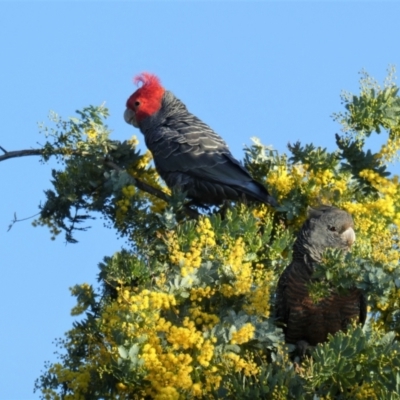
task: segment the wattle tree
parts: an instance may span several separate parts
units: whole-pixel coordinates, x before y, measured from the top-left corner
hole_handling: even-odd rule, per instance
[[[59,361],[47,365],[35,385],[45,399],[275,399],[398,399],[400,391],[400,272],[399,263],[400,191],[399,178],[389,172],[388,165],[396,162],[400,143],[400,104],[399,89],[390,77],[382,87],[364,73],[359,95],[343,94],[344,111],[333,115],[342,127],[341,135],[336,135],[337,150],[329,151],[314,144],[289,143],[287,154],[280,154],[255,139],[253,145],[245,149],[244,165],[255,180],[264,184],[280,206],[244,202],[206,209],[193,206],[183,193],[168,190],[152,165],[151,152],[138,152],[136,136],[122,143],[109,139],[106,108],[91,106],[79,111],[77,117],[65,120],[54,114],[52,127],[44,128],[49,138],[42,148],[3,153],[0,162],[18,156],[35,154],[46,160],[54,156],[64,167],[51,173],[53,188],[46,191],[46,200],[35,226],[49,226],[52,237],[64,233],[67,241],[74,242],[74,231],[83,228],[93,212],[101,213],[118,235],[125,238],[125,248],[100,262],[97,288],[82,282],[71,289],[77,303],[71,314],[82,316],[58,343]],[[347,293],[355,288],[364,294],[367,304],[367,320],[363,328],[355,322],[316,346],[305,357],[299,357],[294,345],[285,343],[282,327],[275,318],[276,283],[284,270],[291,262],[294,241],[307,216],[307,208],[330,204],[352,215],[357,239],[348,253],[328,249],[317,264],[308,289],[310,297],[316,305],[333,292]],[[377,134],[386,135],[385,143],[375,152],[366,149],[368,137]]]

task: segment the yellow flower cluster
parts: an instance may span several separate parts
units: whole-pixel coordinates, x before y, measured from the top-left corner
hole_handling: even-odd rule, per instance
[[[378,191],[380,196],[375,200],[368,199],[363,202],[343,202],[341,206],[353,215],[358,233],[358,239],[356,245],[361,245],[368,249],[368,254],[376,262],[381,263],[388,272],[393,271],[397,266],[400,260],[399,253],[393,245],[393,238],[398,235],[398,227],[400,227],[400,212],[399,207],[400,195],[398,191],[398,177],[396,176],[390,179],[383,177],[371,170],[366,169],[360,172],[360,176],[366,180]]]
[[[191,316],[196,323],[198,325],[202,325],[205,327],[210,329],[217,324],[220,320],[218,316],[216,315],[201,311],[202,310],[197,307],[192,307],[194,308],[189,309]]]
[[[170,189],[164,186],[162,188],[159,182],[159,177],[155,169],[150,166],[150,164],[153,158],[151,153],[148,149],[137,161],[133,163],[127,168],[127,172],[134,177],[140,179],[151,186],[160,190],[170,195]],[[150,208],[153,213],[159,213],[164,210],[166,205],[165,201],[159,198],[149,194],[145,192],[140,192],[139,195],[140,197],[148,199],[150,202]],[[129,142],[131,142],[132,146],[136,146],[138,142],[134,135]]]
[[[129,172],[133,172],[134,177],[136,174],[136,170],[139,170],[144,169],[149,165],[153,158],[151,153],[148,149],[139,159],[137,162],[130,166],[129,171]]]
[[[343,202],[342,207],[351,214],[354,220],[357,227],[357,231],[360,231],[366,233],[372,228],[376,229],[378,228],[373,221],[369,215],[369,208],[366,204],[351,202]]]
[[[320,202],[326,203],[330,202],[330,194],[337,190],[342,194],[346,191],[348,180],[344,174],[336,175],[330,170],[321,169],[316,171],[311,171],[309,165],[305,164],[303,165],[281,165],[276,169],[270,172],[267,178],[268,185],[273,187],[278,194],[278,201],[288,196],[293,189],[299,190],[302,193],[306,194],[310,200],[316,199]],[[321,192],[323,188],[329,198],[321,198]]]
[[[189,320],[186,316],[183,321],[183,327],[179,327],[173,326],[170,329],[168,334],[166,338],[171,345],[172,343],[173,349],[177,350],[182,348],[186,350],[190,348],[195,348],[199,349],[203,343],[204,339],[201,332],[196,330],[194,321]]]
[[[96,139],[98,134],[97,131],[93,125],[91,128],[85,131],[85,133],[87,137],[89,142],[97,140]]]
[[[201,266],[203,249],[205,254],[210,259],[214,258],[210,250],[215,246],[215,234],[213,230],[209,218],[203,218],[198,221],[198,224],[196,230],[198,237],[193,240],[191,244],[188,252],[182,252],[180,245],[175,232],[171,232],[167,233],[167,242],[169,249],[169,256],[170,260],[173,264],[181,266],[181,275],[184,277],[193,272],[193,269]]]
[[[72,295],[77,295],[78,293],[82,291],[86,293],[88,296],[92,291],[92,286],[86,283],[82,283],[84,284],[77,285],[71,288],[70,290]]]
[[[160,388],[158,392],[154,397],[155,400],[179,400],[180,398],[179,392],[173,387],[166,387],[164,388]]]
[[[225,354],[224,357],[228,362],[228,363],[232,369],[236,372],[243,372],[245,376],[257,375],[259,371],[259,369],[256,363],[252,361],[248,361],[241,357],[237,354],[231,352]]]
[[[371,183],[371,185],[381,193],[385,195],[391,196],[395,196],[398,191],[398,185],[399,181],[398,176],[394,176],[391,180],[381,176],[377,173],[372,170],[364,169],[359,174],[359,176],[365,179]]]
[[[122,188],[121,193],[122,191],[122,197],[121,199],[116,201],[116,218],[117,224],[121,224],[123,222],[131,203],[131,199],[135,194],[136,191],[134,186],[133,185],[129,185]]]
[[[388,303],[384,303],[378,302],[377,305],[378,309],[382,311],[384,311],[388,308],[389,304]]]
[[[133,135],[129,140],[128,138],[127,143],[131,145],[133,148],[137,146],[139,144],[139,140],[138,140],[136,135]]]
[[[215,366],[211,368],[203,370],[203,374],[205,379],[204,389],[206,393],[209,393],[218,389],[222,380],[222,374],[217,374],[218,370]]]
[[[398,127],[391,130],[391,136],[385,144],[383,144],[380,150],[377,154],[376,157],[386,163],[392,162],[397,156],[400,149],[400,128]]]
[[[268,275],[265,280],[261,282],[248,294],[247,299],[247,303],[243,307],[244,311],[251,315],[255,315],[262,316],[268,318],[270,314],[270,302],[269,302],[271,286],[270,282],[272,281],[273,275],[272,271],[269,271],[269,273],[263,275]]]
[[[83,294],[84,294],[86,298],[89,298],[93,296],[93,291],[92,286],[86,283],[83,284],[74,286],[74,287],[70,289],[72,295],[76,296],[79,296],[78,298],[78,304],[71,309],[71,315],[76,316],[82,314],[87,308],[87,304],[79,298],[83,297],[78,295]]]
[[[193,301],[199,301],[204,298],[209,298],[213,295],[215,294],[215,288],[211,288],[210,286],[208,286],[204,287],[192,288],[191,291],[190,299]]]
[[[334,175],[331,170],[319,170],[315,173],[310,175],[315,179],[317,185],[324,187],[329,185],[333,183],[334,181]]]
[[[130,185],[123,188],[122,189],[122,193],[123,197],[128,198],[128,199],[132,197],[135,193],[135,187],[132,185]]]
[[[182,259],[183,261],[185,257],[185,255],[181,250],[181,246],[180,246],[176,232],[171,231],[166,233],[166,242],[168,246],[169,254],[169,258],[172,264],[177,265],[181,264],[180,263]]]
[[[211,361],[214,355],[214,346],[212,342],[212,340],[207,339],[206,341],[205,339],[203,346],[201,347],[201,351],[199,355],[197,356],[197,360],[200,365],[206,368],[209,367]]]
[[[198,221],[198,226],[197,224],[196,230],[199,235],[199,246],[202,248],[210,247],[214,247],[216,244],[215,239],[215,235],[211,225],[210,219],[208,218],[203,218]]]
[[[241,344],[246,343],[253,338],[255,329],[253,325],[250,323],[246,323],[248,324],[243,325],[240,329],[232,334],[232,337],[230,342],[233,344]]]
[[[192,357],[188,354],[184,353],[163,352],[163,349],[158,338],[154,337],[154,343],[148,343],[143,346],[141,357],[144,361],[144,365],[147,372],[146,379],[150,382],[151,386],[147,393],[155,398],[165,392],[165,388],[172,388],[175,390],[189,390],[193,383],[190,375],[193,369],[191,365],[193,361]]]
[[[192,385],[191,395],[195,397],[202,397],[202,387],[200,383],[196,383]]]
[[[229,248],[227,252],[228,254],[226,262],[227,267],[229,268],[228,273],[232,275],[230,284],[223,284],[221,287],[221,293],[226,297],[231,297],[236,295],[240,295],[248,293],[251,287],[252,281],[252,276],[251,263],[243,261],[246,254],[245,244],[243,238],[239,237],[235,242],[233,246]]]
[[[318,197],[323,202],[329,202],[329,198],[325,199],[321,199],[321,191],[324,190],[329,189],[328,192],[332,192],[336,190],[341,194],[342,194],[347,190],[348,180],[347,176],[342,174],[340,175],[336,175],[330,170],[322,170],[312,171],[309,174],[307,183],[313,180],[316,184],[311,192],[313,197]],[[306,165],[305,167],[306,171],[308,169]]]
[[[78,371],[74,371],[63,369],[60,364],[54,364],[51,372],[57,375],[60,382],[64,382],[67,383],[69,389],[73,391],[81,392],[83,396],[85,392],[85,388],[89,387],[90,377],[90,370],[87,369],[87,366],[82,366]],[[76,399],[76,396],[70,397]]]
[[[168,244],[169,246],[169,256],[170,260],[173,264],[181,266],[181,272],[182,278],[193,272],[193,269],[200,267],[202,259],[201,258],[201,248],[198,247],[198,240],[194,239],[192,243],[189,251],[185,253],[180,250],[180,246],[175,234],[169,236]]]
[[[380,195],[376,200],[367,200],[361,203],[351,202],[346,202],[342,203],[342,207],[352,214],[358,231],[364,239],[365,245],[370,246],[373,258],[376,262],[380,262],[386,265],[389,270],[399,261],[398,251],[393,248],[393,237],[398,233],[389,227],[394,225],[400,228],[400,211],[399,206],[400,198],[400,194],[398,190],[398,177],[396,176],[390,179],[382,177],[374,171],[366,169],[360,172],[360,177],[364,178],[375,188],[379,191]]]
[[[159,214],[163,212],[164,211],[166,206],[166,202],[157,197],[149,195],[149,197],[151,197],[152,202],[150,208],[151,212],[155,214]],[[164,193],[165,192],[168,192],[168,188],[163,188]]]
[[[272,171],[268,174],[267,181],[268,185],[274,188],[278,194],[278,201],[287,196],[292,189],[298,181],[298,180],[302,178],[302,174],[299,168],[293,166],[292,171],[288,170],[286,165],[280,165],[278,168]]]
[[[144,289],[139,294],[135,294],[128,290],[123,290],[117,300],[119,303],[124,302],[128,302],[130,311],[135,312],[144,310],[148,309],[157,310],[161,309],[166,310],[170,309],[172,306],[176,305],[175,297],[171,294],[159,292],[151,291]]]
[[[275,386],[272,391],[271,396],[272,394],[271,399],[274,400],[287,400],[289,391],[288,387],[286,386],[275,385]],[[328,400],[321,397],[320,400]]]
[[[400,221],[400,213],[397,206],[400,199],[400,194],[398,190],[398,176],[395,176],[391,179],[385,178],[371,170],[364,170],[360,172],[360,176],[370,182],[373,187],[378,190],[381,195],[376,201],[367,201],[363,203],[345,203],[345,208],[355,216],[359,218],[361,224],[366,224],[358,227],[366,231],[372,226],[376,228],[377,227],[376,222],[384,216],[386,220],[385,226],[378,227],[383,230],[386,229],[389,220],[396,223]]]
[[[378,396],[374,387],[374,386],[369,383],[364,383],[360,386],[356,386],[353,391],[352,389],[351,395],[353,395],[351,397],[355,399],[366,400],[364,399],[373,400],[378,400]]]
[[[374,261],[380,263],[385,266],[388,272],[392,272],[396,267],[397,269],[400,259],[400,255],[398,250],[393,247],[393,237],[397,236],[397,231],[387,229],[378,235],[370,236],[370,244],[372,249],[373,249],[372,253]]]
[[[196,239],[192,242],[190,250],[186,253],[184,255],[184,259],[183,257],[184,262],[183,264],[187,267],[186,270],[189,274],[190,273],[192,268],[196,268],[200,267],[202,259],[201,256],[201,246]],[[185,270],[183,267],[182,272],[182,276],[185,276]]]
[[[347,177],[343,176],[338,176],[340,177],[336,177],[336,179],[333,184],[332,189],[334,190],[338,190],[340,194],[342,194],[346,192],[348,185],[348,181]]]
[[[134,339],[142,335],[149,335],[155,328],[158,324],[162,326],[163,321],[160,317],[160,312],[167,310],[176,305],[175,297],[171,294],[146,290],[136,293],[132,290],[124,289],[119,289],[117,300],[106,307],[102,315],[101,323],[104,331],[110,342],[114,342],[113,335],[114,330],[119,330],[129,339]],[[114,352],[118,353],[115,347]]]
[[[261,220],[264,219],[268,212],[267,206],[264,204],[259,204],[257,208],[253,209],[252,214],[253,212],[254,217]]]
[[[179,327],[175,326],[161,318],[155,329],[158,332],[162,331],[166,333],[165,337],[168,343],[172,345],[170,348],[163,348],[160,343],[160,339],[153,334],[149,334],[152,338],[143,348],[142,356],[147,373],[146,378],[151,384],[152,388],[147,392],[155,398],[163,394],[166,387],[174,388],[178,391],[184,391],[201,397],[203,390],[200,383],[193,383],[191,375],[193,368],[193,364],[196,362],[204,368],[210,367],[210,363],[214,356],[214,348],[213,339],[204,339],[202,332],[196,330],[194,322],[187,318],[183,319],[183,327]],[[215,372],[215,367],[210,368]],[[188,352],[178,352],[187,350]]]
[[[58,381],[64,384],[71,390],[73,394],[65,395],[65,400],[80,400],[85,398],[85,393],[87,392],[89,385],[91,381],[90,370],[91,365],[88,364],[80,366],[78,370],[72,371],[74,370],[63,368],[62,364],[56,363],[50,368],[49,372],[57,376]]]
[[[204,379],[205,386],[198,382],[193,382],[192,375],[195,365],[215,371],[215,367],[211,365],[214,355],[214,338],[204,338],[203,331],[206,324],[213,326],[220,321],[217,316],[206,313],[195,307],[189,310],[192,318],[185,317],[179,327],[160,315],[176,305],[175,297],[171,294],[158,292],[145,289],[139,292],[134,289],[120,288],[116,301],[107,307],[102,317],[103,332],[106,334],[108,342],[112,345],[114,357],[118,357],[118,346],[114,342],[113,332],[118,331],[123,333],[126,339],[135,341],[139,338],[145,339],[137,358],[143,361],[143,377],[150,383],[145,392],[154,399],[180,399],[184,393],[201,398],[208,387],[217,388],[221,378],[217,379],[211,375]],[[212,290],[205,288],[196,292],[204,298],[213,294]],[[161,340],[161,335],[168,344],[167,347]],[[197,329],[198,320],[201,319],[201,326]],[[124,391],[132,389],[124,386]]]

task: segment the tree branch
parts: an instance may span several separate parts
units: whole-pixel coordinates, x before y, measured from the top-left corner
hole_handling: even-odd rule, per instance
[[[155,196],[162,200],[166,202],[170,201],[170,196],[158,189],[153,187],[142,181],[138,179],[131,176],[133,182],[136,187],[141,190]],[[8,152],[4,148],[0,146],[0,148],[5,154],[0,156],[0,162],[8,159],[21,157],[28,156],[39,156],[43,155],[43,149],[35,149],[14,151]],[[198,218],[199,214],[194,210],[189,207],[190,206],[185,205],[184,207],[185,211],[189,217],[194,218]],[[124,171],[124,169],[120,167],[112,161],[107,160],[103,163],[107,165],[113,169],[120,172]]]
[[[168,203],[171,199],[171,197],[162,191],[147,184],[130,175],[132,181],[136,187],[143,191],[155,196]],[[201,215],[195,210],[184,204],[183,206],[186,214],[190,217],[196,219]],[[124,170],[112,161],[106,161],[105,164],[117,171],[122,172]]]
[[[36,155],[34,156],[39,156],[43,154],[43,150],[41,149],[33,149],[16,151],[12,151],[8,152],[4,148],[0,146],[0,148],[5,154],[0,156],[0,162],[8,159],[20,157],[29,156]]]
[[[20,219],[17,219],[16,213],[14,213],[14,218],[11,222],[11,223],[8,228],[7,232],[10,231],[14,224],[20,222],[31,219],[36,216],[40,214],[40,212],[28,217]]]
[[[162,191],[147,184],[130,175],[131,178],[134,183],[135,186],[141,190],[146,192],[159,198],[167,202],[169,202],[171,197]],[[125,171],[124,169],[118,166],[118,165],[111,161],[106,161],[105,164],[106,165],[119,172],[121,172]]]

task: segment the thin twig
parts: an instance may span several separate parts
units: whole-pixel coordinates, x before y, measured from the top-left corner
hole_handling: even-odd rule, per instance
[[[24,221],[30,219],[34,218],[35,217],[41,213],[39,212],[29,217],[24,218],[20,219],[17,219],[16,213],[14,213],[14,219],[9,226],[7,232],[11,230],[11,229],[15,223]]]
[[[129,174],[129,176],[136,187],[165,201],[165,202],[169,202],[171,197],[167,195],[167,194],[160,190],[149,185],[144,182],[141,181]],[[111,161],[106,161],[105,164],[106,165],[119,172],[121,172],[125,171],[124,169],[118,166],[118,165]]]
[[[0,147],[0,148],[6,155],[7,151],[1,146]]]

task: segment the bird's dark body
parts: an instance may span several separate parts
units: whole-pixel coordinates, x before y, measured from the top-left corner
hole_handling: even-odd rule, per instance
[[[366,302],[363,293],[355,288],[350,290],[345,294],[340,294],[332,289],[331,294],[317,303],[313,302],[309,295],[308,286],[311,282],[314,266],[321,258],[323,252],[327,247],[345,249],[349,246],[343,241],[342,233],[352,228],[353,223],[349,214],[342,210],[332,207],[325,206],[316,211],[321,211],[320,216],[314,215],[303,226],[294,245],[293,260],[280,277],[278,284],[276,296],[276,318],[283,326],[286,343],[297,344],[301,341],[313,346],[327,340],[328,334],[334,334],[340,330],[345,330],[349,323],[355,320],[363,325],[366,318]],[[329,231],[333,228],[337,231]],[[322,213],[326,215],[321,218]]]
[[[304,341],[313,346],[326,341],[328,334],[334,334],[341,330],[345,330],[350,323],[355,320],[360,323],[364,324],[366,317],[366,303],[363,295],[358,289],[354,289],[345,294],[341,295],[333,292],[330,296],[323,299],[317,304],[313,303],[309,295],[307,286],[310,282],[312,272],[312,268],[305,267],[304,263],[297,261],[293,261],[280,279],[279,290],[283,292],[280,299],[279,308],[277,312],[278,318],[284,322],[286,326],[284,328],[286,342],[295,344],[300,341]]]
[[[139,123],[139,127],[144,135],[146,144],[152,153],[157,171],[170,188],[178,188],[187,193],[190,198],[199,203],[206,204],[222,204],[224,200],[238,200],[244,198],[276,205],[275,201],[269,194],[264,186],[254,180],[247,171],[232,155],[223,139],[218,135],[207,125],[188,111],[185,105],[170,92],[165,91],[160,110]]]

